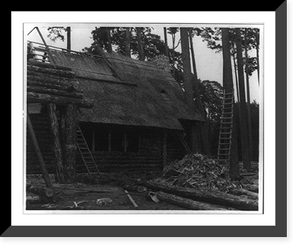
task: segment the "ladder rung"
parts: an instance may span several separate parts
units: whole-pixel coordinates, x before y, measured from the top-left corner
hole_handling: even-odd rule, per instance
[[[226,144],[220,144],[218,148],[220,150],[227,150],[231,148],[231,144],[230,146],[227,142]]]
[[[231,140],[232,139],[230,135],[230,137],[223,137],[219,136],[219,140]]]
[[[90,151],[87,150],[87,151],[81,153],[91,155]]]

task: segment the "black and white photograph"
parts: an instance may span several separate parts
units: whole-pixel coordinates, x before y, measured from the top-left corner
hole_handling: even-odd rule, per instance
[[[203,23],[180,24],[168,23],[24,23],[24,157],[24,213],[123,213],[247,213],[262,214],[264,210],[263,184],[264,180],[264,141],[262,116],[264,108],[264,25],[255,23],[232,24],[224,23],[215,24]]]

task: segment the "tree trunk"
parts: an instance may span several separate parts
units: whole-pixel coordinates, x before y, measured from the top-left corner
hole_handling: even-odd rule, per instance
[[[126,31],[125,46],[125,53],[127,57],[131,57],[130,48],[131,35],[130,30],[131,28],[130,27],[126,27]]]
[[[107,37],[108,43],[108,51],[106,52],[111,53],[112,53],[112,46],[111,39],[110,28],[107,27],[106,30]]]
[[[172,194],[198,201],[203,202],[210,203],[223,206],[236,208],[237,209],[251,211],[258,211],[258,201],[243,198],[233,195],[217,191],[214,191],[210,189],[193,189],[167,185],[154,181],[147,181],[142,184],[151,189],[161,191]]]
[[[66,126],[65,124],[66,132],[66,141],[65,150],[66,154],[65,159],[65,173],[66,179],[72,182],[75,176],[76,172],[76,164],[77,136],[77,106],[73,105],[68,105],[66,109]]]
[[[162,28],[164,29],[164,36],[165,50],[165,54],[169,59],[170,62],[169,50],[168,48],[167,33],[167,28],[166,27]]]
[[[227,28],[222,28],[222,40],[223,62],[223,86],[226,91],[233,92],[233,82],[232,69],[230,49],[229,33],[229,29]],[[232,180],[240,179],[239,164],[238,148],[237,131],[237,113],[235,112],[233,114],[233,123],[231,143],[230,158],[230,176]],[[235,110],[235,106],[234,109]]]
[[[234,66],[235,80],[236,89],[237,97],[237,101],[239,104],[240,100],[239,87],[238,78],[237,67],[236,58],[234,54],[233,57]]]
[[[190,111],[194,112],[195,111],[193,97],[194,99],[193,86],[193,81],[191,72],[190,55],[189,47],[188,34],[187,28],[180,28],[181,43],[182,55],[183,66],[183,70],[184,78],[183,76],[184,81],[184,85],[186,101],[189,107]]]
[[[176,73],[175,64],[175,34],[173,33],[171,34],[172,38],[172,60],[173,76],[175,80],[175,74],[176,76],[175,71]]]
[[[195,113],[194,96],[194,80],[191,72],[190,53],[189,48],[188,29],[186,28],[180,28],[181,43],[182,53],[184,81],[185,96],[186,102],[188,105],[189,109],[191,113]],[[197,125],[195,122],[191,124],[191,134],[190,132],[191,149],[193,153],[200,152],[198,136],[197,135]]]
[[[67,29],[67,50],[71,50],[71,27],[67,27],[66,31]]]
[[[59,131],[59,126],[57,117],[56,112],[56,105],[52,103],[51,103],[47,105],[50,123],[51,125],[51,130],[53,145],[53,149],[55,157],[56,172],[57,178],[59,182],[64,182],[63,167],[63,160]]]
[[[142,36],[142,28],[140,27],[138,27],[136,28],[137,32],[137,36],[138,46],[139,60],[144,61],[145,59],[143,44],[141,34]]]
[[[208,138],[208,130],[206,125],[207,121],[207,118],[204,109],[202,101],[200,97],[200,93],[197,74],[196,63],[195,57],[191,31],[189,29],[189,38],[191,50],[193,69],[194,75],[192,79],[193,79],[193,90],[194,90],[197,107],[200,113],[206,121],[205,122],[201,122],[198,127],[199,127],[198,131],[197,131],[199,135],[198,139],[198,143],[202,145],[200,146],[199,144],[199,152],[203,151],[205,154],[210,155],[210,144]]]
[[[244,168],[249,169],[251,168],[250,155],[249,141],[248,128],[248,124],[247,111],[245,95],[244,73],[243,66],[242,52],[241,39],[240,29],[239,28],[235,28],[236,38],[237,51],[238,67],[239,87],[240,93],[240,113],[241,115],[240,120],[241,142],[242,147],[243,163]]]
[[[257,64],[257,69],[258,81],[258,85],[260,85],[260,70],[259,66],[260,68],[259,57],[259,44],[260,46],[259,39],[260,39],[259,36],[259,28],[256,34],[256,48]]]
[[[245,56],[246,62],[245,66],[246,76],[247,97],[247,105],[248,123],[249,142],[249,146],[250,162],[252,159],[252,134],[251,117],[250,94],[249,78],[248,69],[248,56],[247,47],[248,43],[247,34],[247,27],[245,30]]]
[[[238,104],[236,104],[234,105],[233,114],[233,123],[232,134],[231,143],[230,162],[230,167],[229,171],[230,179],[234,181],[236,180],[240,180],[240,173],[239,160],[238,141],[238,124],[239,110],[238,112],[239,107]]]
[[[224,207],[207,203],[201,202],[186,198],[181,197],[173,194],[169,194],[161,191],[160,190],[157,194],[158,199],[176,205],[180,207],[186,208],[190,210],[229,210]]]

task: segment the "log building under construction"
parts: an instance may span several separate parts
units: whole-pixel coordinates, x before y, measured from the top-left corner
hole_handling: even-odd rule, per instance
[[[113,53],[101,52],[99,56],[67,50],[30,42],[28,46],[27,65],[27,102],[28,120],[32,126],[33,132],[27,125],[26,166],[26,174],[41,173],[39,153],[48,172],[72,177],[74,173],[108,171],[129,168],[160,168],[173,160],[182,158],[191,147],[190,137],[192,127],[204,120],[199,112],[189,109],[182,89],[172,76],[168,61],[165,64],[163,56],[155,61],[141,61]]]

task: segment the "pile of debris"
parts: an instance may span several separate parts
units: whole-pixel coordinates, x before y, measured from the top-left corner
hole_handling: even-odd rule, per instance
[[[174,162],[167,166],[164,170],[162,176],[158,179],[162,182],[166,182],[172,185],[183,187],[192,188],[203,188],[207,187],[211,189],[218,190],[224,192],[226,192],[232,188],[238,188],[242,187],[240,181],[231,181],[229,175],[229,170],[227,166],[218,163],[216,159],[209,158],[208,156],[196,153],[197,154],[190,154],[186,155],[183,159]]]
[[[243,178],[239,181],[230,181],[229,170],[227,166],[219,164],[216,160],[200,154],[188,154],[181,160],[173,162],[165,168],[161,176],[153,180],[144,182],[144,185],[149,189],[157,191],[157,197],[162,200],[190,209],[203,210],[228,210],[232,209],[258,211],[258,183],[253,183],[258,181],[258,173],[247,173],[242,169]],[[251,191],[250,187],[255,187]]]

